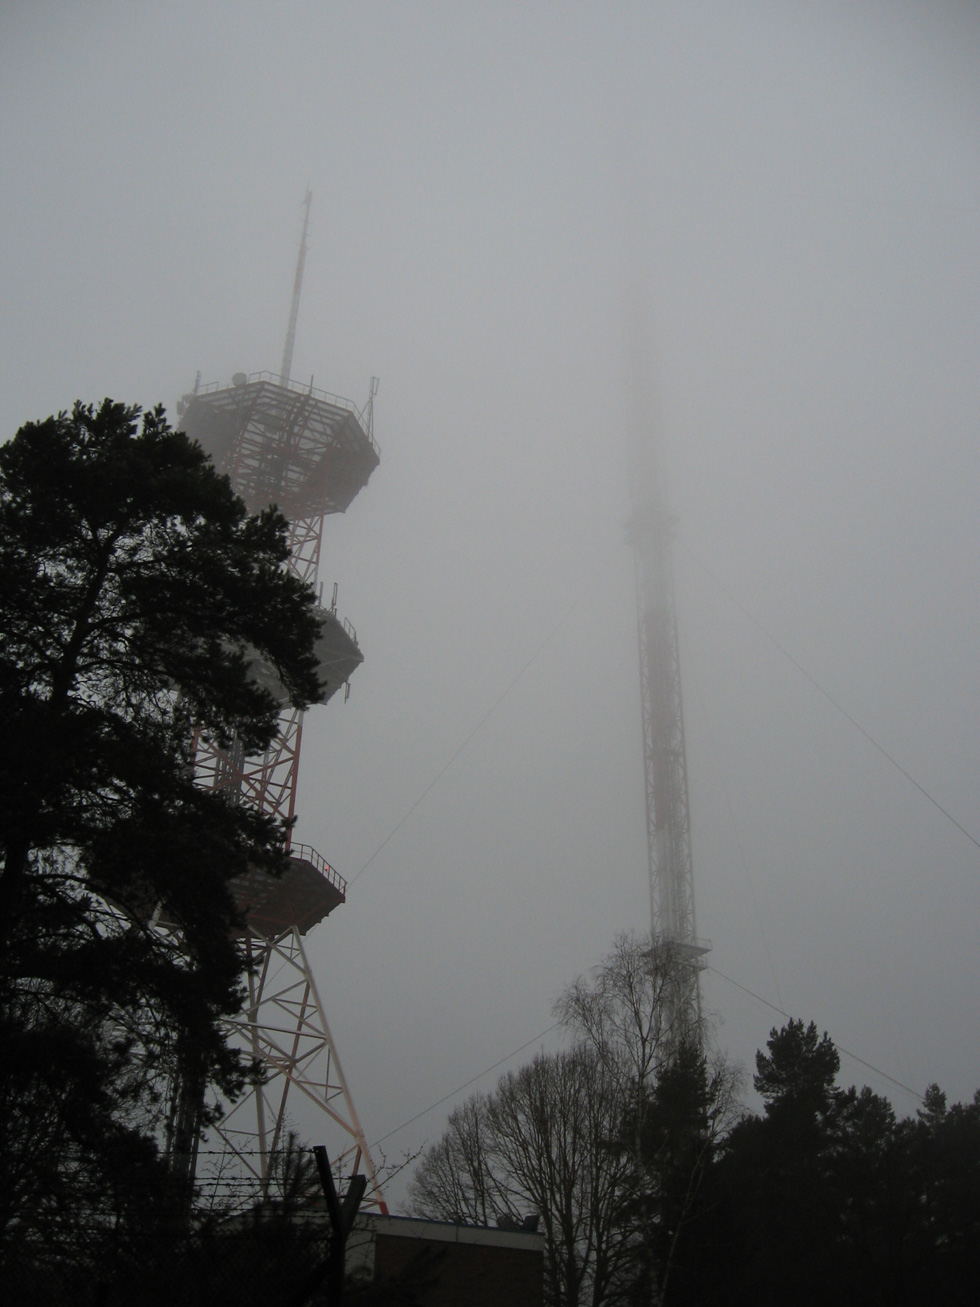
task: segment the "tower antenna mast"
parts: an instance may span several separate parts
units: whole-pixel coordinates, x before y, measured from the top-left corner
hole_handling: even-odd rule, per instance
[[[630,465],[631,502],[630,537],[635,564],[649,884],[652,937],[673,955],[664,1018],[670,1042],[701,1041],[700,973],[710,944],[697,938],[695,918],[690,810],[672,555],[672,543],[675,520],[669,510],[660,434],[646,383],[647,365],[640,348],[643,332],[636,331],[633,344],[636,351],[633,370],[634,405]]]
[[[291,373],[292,360],[307,248],[309,217],[312,195],[311,190],[308,186],[303,203],[305,210],[302,234],[295,273],[292,300],[280,373],[281,381],[288,383]]]

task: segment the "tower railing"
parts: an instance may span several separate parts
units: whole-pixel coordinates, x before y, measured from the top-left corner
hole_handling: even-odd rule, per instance
[[[295,380],[283,377],[267,370],[249,374],[245,385],[264,382],[290,391],[299,395],[310,396],[319,401],[350,412],[361,424],[363,410],[349,399]],[[224,382],[211,382],[197,385],[195,395],[204,395],[227,389]],[[375,453],[380,457],[380,448],[371,431],[363,426],[364,433]]]
[[[347,881],[326,860],[312,845],[291,843],[288,850],[291,857],[311,864],[317,872],[342,893],[346,897]]]

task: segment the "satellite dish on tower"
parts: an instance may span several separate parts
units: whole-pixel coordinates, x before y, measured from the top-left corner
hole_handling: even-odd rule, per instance
[[[247,385],[247,375],[243,372],[239,371],[232,375],[232,384],[236,387],[241,387]]]

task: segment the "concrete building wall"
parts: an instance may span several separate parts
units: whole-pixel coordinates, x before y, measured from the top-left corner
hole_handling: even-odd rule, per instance
[[[348,1243],[347,1271],[379,1283],[403,1276],[428,1287],[424,1299],[428,1307],[501,1307],[542,1307],[544,1236],[536,1233],[507,1231],[363,1213],[356,1221]]]

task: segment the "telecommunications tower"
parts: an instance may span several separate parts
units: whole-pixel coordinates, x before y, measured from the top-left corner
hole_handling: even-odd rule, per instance
[[[670,1041],[701,1040],[700,973],[711,944],[697,938],[691,848],[691,828],[677,623],[671,550],[675,518],[669,513],[663,464],[656,427],[649,414],[649,405],[642,404],[634,418],[629,536],[633,551],[636,585],[651,935],[668,949],[673,960],[665,1016]]]
[[[329,1139],[337,1141],[330,1158],[338,1172],[366,1174],[365,1204],[386,1211],[378,1180],[331,1035],[322,998],[302,938],[345,899],[346,883],[315,849],[292,840],[291,825],[295,813],[304,713],[289,705],[272,668],[258,665],[253,672],[282,703],[275,740],[264,755],[251,757],[234,745],[223,748],[202,737],[197,742],[195,765],[200,784],[227,794],[231,801],[249,803],[287,823],[288,870],[278,879],[255,870],[232,883],[244,923],[241,944],[248,996],[244,1012],[232,1023],[235,1036],[264,1068],[264,1078],[215,1127],[228,1156],[267,1193],[275,1157],[286,1143],[288,1109],[312,1105]],[[374,378],[363,410],[340,397],[291,381],[290,370],[306,252],[311,195],[307,190],[303,227],[281,373],[234,374],[230,386],[198,385],[177,405],[185,433],[199,442],[253,513],[274,503],[289,521],[290,567],[306,582],[316,587],[325,517],[345,511],[380,461],[373,435],[373,403],[378,381]],[[337,616],[335,585],[329,607],[322,605],[322,584],[318,609],[321,631],[317,647],[324,702],[349,685],[349,677],[363,659],[353,627]]]

